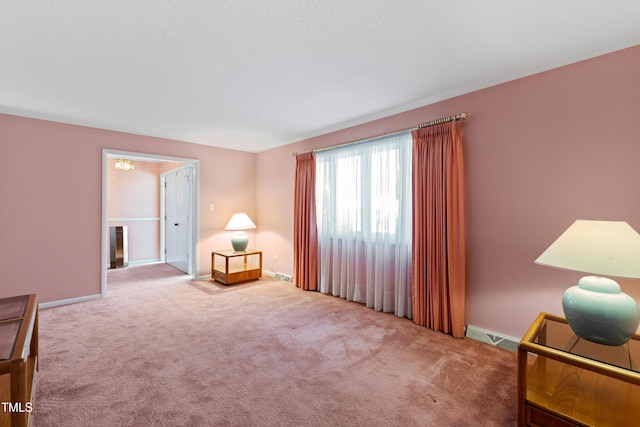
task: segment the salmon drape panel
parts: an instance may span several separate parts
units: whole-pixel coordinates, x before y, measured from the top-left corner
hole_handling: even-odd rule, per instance
[[[315,157],[313,153],[307,153],[296,156],[295,186],[294,201],[294,269],[296,286],[306,290],[317,290],[318,274],[318,259],[315,189]]]
[[[413,220],[412,284],[413,300],[413,321],[434,330],[444,332],[460,338],[464,336],[465,292],[465,243],[463,153],[459,121],[454,121],[413,131]]]

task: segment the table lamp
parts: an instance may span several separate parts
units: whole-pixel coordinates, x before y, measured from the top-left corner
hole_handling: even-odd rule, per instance
[[[571,328],[579,337],[598,343],[613,346],[621,345],[627,342],[636,332],[639,322],[639,310],[636,301],[628,295],[621,292],[620,286],[613,280],[602,276],[611,276],[636,279],[640,278],[640,235],[625,221],[577,220],[554,242],[538,258],[535,263],[543,265],[590,273],[596,275],[582,277],[576,286],[572,286],[564,293],[562,303],[565,316]]]
[[[240,252],[246,251],[249,239],[244,230],[255,229],[256,226],[245,212],[239,212],[233,214],[233,215],[227,224],[224,230],[237,232],[233,234],[231,242],[234,250]]]

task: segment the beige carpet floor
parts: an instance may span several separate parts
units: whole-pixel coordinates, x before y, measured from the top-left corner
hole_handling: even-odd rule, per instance
[[[300,290],[290,283],[264,279],[228,287],[211,281],[192,281],[169,266],[157,264],[108,271],[109,297],[40,311],[40,375],[34,411],[37,427],[156,426],[515,426],[516,353],[466,339],[457,339],[416,325],[409,321],[330,296]]]

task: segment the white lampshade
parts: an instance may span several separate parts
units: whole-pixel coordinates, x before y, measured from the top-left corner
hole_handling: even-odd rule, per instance
[[[254,229],[256,228],[256,226],[245,212],[238,212],[238,213],[234,213],[232,217],[226,225],[225,230],[230,231],[236,231]]]
[[[234,251],[241,252],[245,251],[248,246],[249,239],[244,230],[255,229],[256,226],[245,212],[239,212],[234,214],[227,224],[224,230],[232,231],[236,231],[233,236],[231,241]]]
[[[636,300],[622,292],[618,283],[604,276],[611,276],[627,278],[640,278],[640,235],[625,221],[598,221],[576,220],[535,262],[539,264],[590,273],[595,275],[582,277],[576,286],[569,287],[563,295],[562,306],[568,323],[577,336],[604,345],[619,346],[627,342],[635,333],[640,322],[640,312]]]
[[[579,271],[604,276],[612,276],[624,278],[640,278],[640,235],[627,222],[623,221],[577,220],[539,256],[535,263],[543,265]]]

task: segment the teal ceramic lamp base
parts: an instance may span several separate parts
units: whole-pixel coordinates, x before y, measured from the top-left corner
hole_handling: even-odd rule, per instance
[[[239,232],[234,233],[231,241],[234,251],[239,252],[243,252],[247,250],[249,239],[245,232],[241,231],[237,231]]]
[[[626,294],[622,293],[618,283],[608,278],[593,276],[585,276],[579,280],[578,285],[567,289],[563,296],[563,308],[567,321],[574,332],[580,337],[596,343],[613,346],[623,345],[634,335],[638,327],[640,316],[638,306],[635,300]]]

